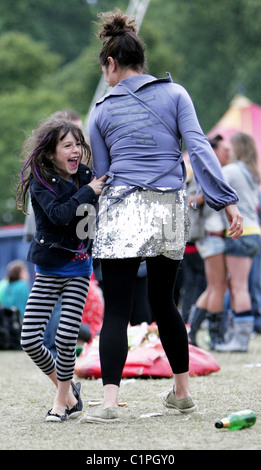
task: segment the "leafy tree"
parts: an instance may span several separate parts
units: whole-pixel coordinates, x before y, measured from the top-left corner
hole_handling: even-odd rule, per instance
[[[181,59],[174,75],[175,80],[185,86],[193,99],[203,130],[207,132],[223,114],[236,93],[243,90],[250,99],[261,103],[261,92],[258,83],[258,75],[260,67],[258,60],[260,56],[259,47],[261,37],[261,13],[259,0],[220,0],[216,2],[209,0],[175,0],[164,3],[164,9],[158,4],[157,0],[151,0],[146,19],[147,23],[153,23],[161,32],[161,40],[164,45],[167,40],[174,54],[178,53]]]
[[[9,217],[14,223],[22,218],[13,207],[12,183],[22,164],[18,162],[22,143],[27,133],[33,129],[38,120],[47,116],[58,109],[68,107],[76,109],[85,118],[101,75],[101,70],[98,60],[100,42],[96,39],[94,22],[99,11],[112,10],[117,7],[125,11],[129,4],[128,0],[74,0],[67,2],[60,0],[1,0],[0,7],[0,159],[0,224]],[[162,78],[167,70],[172,74],[173,80],[185,86],[193,99],[202,128],[206,133],[225,112],[237,92],[244,92],[249,99],[261,104],[261,89],[259,85],[259,78],[261,71],[261,55],[259,46],[261,39],[261,17],[260,0],[218,0],[165,0],[163,4],[157,0],[151,0],[139,32],[147,47],[146,53],[149,73]]]
[[[56,90],[63,90],[71,107],[75,109],[84,116],[87,112],[101,75],[101,70],[98,58],[97,44],[91,45],[84,49],[80,55],[73,61],[59,69],[45,80],[45,84],[49,89]]]
[[[166,40],[162,37],[162,29],[155,29],[155,25],[153,23],[147,22],[142,27],[140,35],[144,41],[146,46],[146,65],[148,73],[155,76],[160,77],[165,77],[167,72],[171,72],[171,75],[176,76],[178,71],[182,69],[183,65],[183,58],[178,51],[173,51],[172,45]]]
[[[0,71],[1,93],[14,90],[22,85],[31,88],[37,87],[45,76],[53,72],[57,68],[61,61],[60,57],[56,54],[49,52],[45,43],[39,43],[34,41],[26,34],[14,32],[10,32],[2,35],[0,38]]]
[[[68,1],[60,0],[1,0],[0,5],[0,34],[13,31],[29,34],[35,41],[45,42],[49,50],[57,53],[63,57],[65,62],[73,60],[89,42],[90,38],[90,26],[91,22],[94,18],[94,13],[91,13],[90,5],[84,0],[72,0]]]
[[[69,104],[64,95],[62,90],[53,92],[45,88],[30,89],[21,86],[16,92],[0,94],[0,121],[1,125],[0,130],[1,134],[0,145],[0,224],[24,222],[24,216],[21,212],[16,210],[15,203],[15,189],[19,179],[19,174],[22,164],[21,157],[21,153],[23,142],[36,126],[38,121],[44,119],[59,109],[68,108]]]

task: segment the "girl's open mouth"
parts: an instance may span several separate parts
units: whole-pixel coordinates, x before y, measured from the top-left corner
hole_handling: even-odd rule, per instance
[[[79,157],[74,157],[76,158],[72,158],[68,160],[69,167],[72,169],[77,169],[78,167],[79,161]]]

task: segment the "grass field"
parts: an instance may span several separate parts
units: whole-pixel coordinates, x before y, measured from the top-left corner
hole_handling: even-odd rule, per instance
[[[44,419],[46,412],[51,406],[55,391],[53,384],[36,367],[23,351],[0,351],[1,364],[0,423],[0,450],[84,450],[88,456],[88,451],[123,450],[135,451],[144,450],[152,451],[160,450],[260,450],[261,438],[261,395],[260,390],[261,380],[261,334],[251,338],[249,353],[214,353],[221,367],[219,372],[205,376],[189,378],[192,395],[198,406],[197,411],[190,415],[183,415],[163,407],[160,396],[172,387],[172,379],[126,379],[121,382],[120,400],[127,404],[120,409],[121,421],[106,425],[81,423],[80,419],[67,421],[63,423],[46,423]],[[257,418],[256,424],[251,428],[238,431],[218,430],[213,424],[229,412],[249,408],[256,412]],[[82,395],[85,412],[88,407],[88,401],[100,399],[102,395],[101,380],[80,379],[82,383]]]

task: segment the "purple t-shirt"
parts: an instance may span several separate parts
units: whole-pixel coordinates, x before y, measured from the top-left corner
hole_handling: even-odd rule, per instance
[[[236,193],[224,180],[219,162],[200,126],[191,98],[185,89],[181,86],[172,82],[171,78],[157,79],[153,76],[140,74],[124,79],[114,87],[92,108],[89,119],[89,135],[93,158],[93,167],[94,173],[98,178],[107,173],[112,177],[111,185],[140,185],[153,178],[157,178],[151,187],[170,188],[176,190],[185,186],[184,164],[181,162],[165,176],[160,176],[165,170],[170,169],[182,153],[182,139],[185,143],[196,179],[202,190],[208,205],[218,210],[229,204],[236,203],[238,199]],[[124,85],[137,94],[160,118],[153,114],[125,89]],[[160,119],[164,120],[172,132],[164,125]]]

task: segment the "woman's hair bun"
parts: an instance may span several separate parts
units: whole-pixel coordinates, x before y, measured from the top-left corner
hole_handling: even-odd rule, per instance
[[[115,12],[111,12],[101,13],[97,16],[102,19],[103,23],[100,25],[101,27],[99,34],[99,38],[102,39],[110,37],[116,37],[121,35],[127,32],[132,32],[136,33],[137,29],[135,25],[135,19],[130,19],[125,15],[118,9],[116,9]]]

